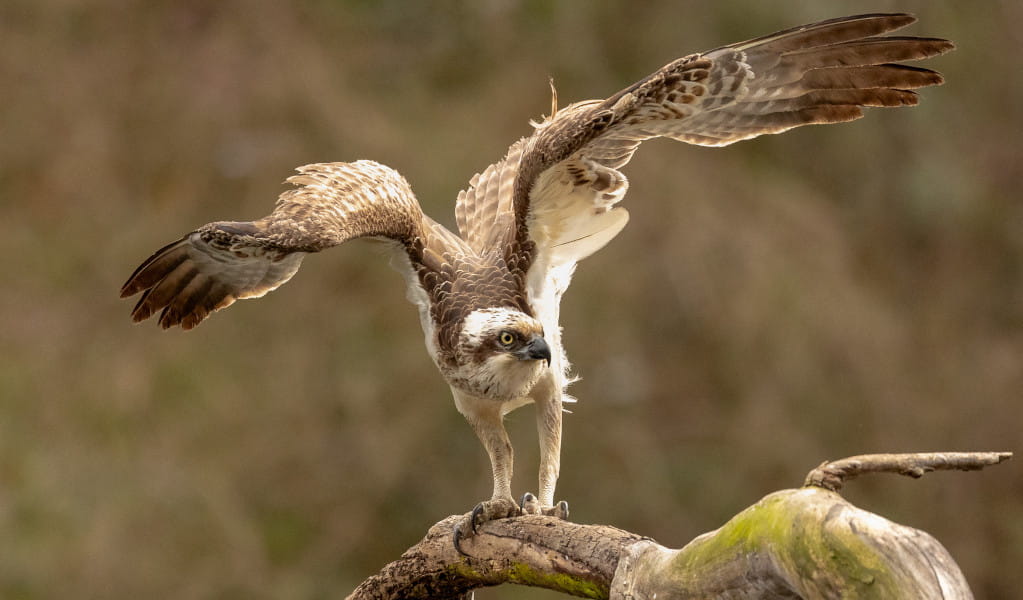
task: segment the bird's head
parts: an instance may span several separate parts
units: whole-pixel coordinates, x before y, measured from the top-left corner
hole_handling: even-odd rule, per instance
[[[550,365],[552,351],[543,336],[543,328],[537,319],[518,310],[501,307],[475,310],[465,317],[459,336],[457,380],[450,382],[466,391],[482,397],[503,401],[517,399],[527,395],[539,378],[544,369]]]

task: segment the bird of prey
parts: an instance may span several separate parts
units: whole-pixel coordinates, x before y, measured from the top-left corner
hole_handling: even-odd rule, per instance
[[[143,292],[131,315],[137,323],[159,312],[160,326],[190,328],[239,299],[260,297],[293,277],[305,256],[361,237],[388,241],[393,262],[406,278],[408,299],[418,308],[427,350],[452,392],[454,401],[486,449],[492,466],[493,493],[456,528],[455,538],[471,536],[484,521],[531,512],[567,517],[567,503],[554,501],[559,470],[563,407],[570,376],[559,325],[559,305],[577,264],[612,240],[626,224],[629,214],[619,205],[629,186],[622,171],[642,141],[659,136],[702,146],[720,146],[805,125],[847,122],[863,116],[862,107],[897,107],[917,104],[915,89],[943,83],[935,71],[895,63],[925,59],[951,50],[954,44],[942,39],[882,35],[915,22],[909,14],[865,14],[819,22],[678,59],[605,99],[574,103],[537,122],[532,133],[511,145],[505,157],[473,177],[454,203],[458,234],[425,215],[405,178],[390,168],[368,160],[300,166],[270,215],[253,221],[219,221],[206,224],[156,252],[136,269],[120,291],[123,298]],[[535,402],[541,455],[538,493],[514,500],[511,485],[513,451],[502,420],[508,412]]]

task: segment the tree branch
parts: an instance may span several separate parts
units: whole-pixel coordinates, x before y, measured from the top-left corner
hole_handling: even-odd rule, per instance
[[[608,526],[580,525],[551,517],[527,515],[485,523],[477,535],[461,541],[461,547],[467,556],[460,555],[455,549],[452,538],[453,526],[465,517],[455,514],[433,525],[423,539],[378,573],[365,581],[350,595],[349,599],[420,598],[457,598],[478,587],[512,583],[542,587],[582,597],[606,597],[620,557],[627,547],[646,538]]]
[[[936,470],[976,470],[1008,460],[1013,454],[1008,452],[980,452],[974,453],[948,452],[944,453],[885,454],[859,455],[835,461],[826,461],[809,473],[804,483],[805,486],[816,486],[835,491],[840,490],[844,482],[865,473],[886,472],[918,478],[929,472]]]
[[[961,571],[942,545],[929,534],[897,524],[853,506],[836,493],[845,480],[867,472],[895,472],[917,477],[936,469],[974,470],[1009,459],[1011,453],[937,453],[897,455],[866,455],[825,463],[807,475],[807,487],[771,493],[715,531],[700,536],[679,550],[668,549],[645,537],[607,526],[575,524],[543,516],[527,516],[485,522],[477,535],[461,542],[465,557],[454,550],[452,528],[464,516],[451,516],[432,526],[425,538],[360,586],[349,596],[350,600],[405,598],[459,598],[478,587],[512,583],[542,587],[581,597],[627,599],[857,598],[964,599],[973,598]]]

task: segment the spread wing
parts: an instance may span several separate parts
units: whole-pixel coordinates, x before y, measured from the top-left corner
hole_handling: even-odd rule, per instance
[[[187,330],[197,325],[212,312],[227,307],[239,299],[259,297],[287,282],[297,271],[304,256],[361,237],[379,237],[394,242],[417,268],[426,268],[437,254],[430,247],[442,246],[455,236],[424,215],[405,179],[388,167],[369,161],[306,165],[286,181],[298,186],[281,194],[271,215],[252,222],[214,222],[205,225],[157,251],[137,268],[121,289],[122,298],[143,292],[131,315],[134,322],[141,321],[161,310],[159,322],[163,329],[178,325]]]
[[[609,242],[625,225],[628,213],[616,205],[625,195],[629,182],[618,169],[626,165],[641,142],[656,136],[704,146],[722,146],[764,134],[779,133],[802,125],[844,122],[862,117],[862,107],[910,106],[918,103],[914,89],[943,83],[938,72],[894,63],[924,59],[953,49],[952,42],[931,38],[880,36],[916,21],[908,14],[867,14],[824,21],[679,59],[606,99],[572,104],[537,126],[533,135],[514,144],[505,159],[473,178],[470,187],[460,194],[456,214],[462,237],[478,250],[501,245],[514,255],[507,262],[525,271],[526,292],[548,330],[557,328],[557,306],[577,262]]]

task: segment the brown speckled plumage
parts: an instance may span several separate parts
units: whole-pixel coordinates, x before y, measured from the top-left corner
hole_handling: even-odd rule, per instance
[[[627,212],[617,206],[629,187],[621,171],[642,141],[658,136],[698,145],[719,146],[804,125],[850,121],[863,116],[862,108],[916,105],[914,89],[942,83],[938,72],[893,63],[929,58],[952,49],[951,42],[933,38],[877,37],[916,21],[906,14],[873,14],[829,20],[678,59],[610,97],[571,104],[536,125],[533,134],[514,143],[504,158],[473,177],[454,205],[459,236],[424,215],[407,182],[390,168],[368,161],[306,165],[287,181],[297,187],[283,193],[271,215],[253,222],[211,222],[158,251],[137,269],[121,289],[122,297],[143,293],[131,316],[137,322],[160,312],[160,326],[193,328],[209,315],[241,298],[258,297],[288,281],[305,255],[368,236],[390,241],[409,284],[409,298],[418,306],[429,350],[453,390],[456,402],[486,446],[494,468],[494,502],[510,498],[511,449],[499,417],[528,400],[539,404],[541,447],[540,505],[552,505],[560,449],[561,409],[568,365],[561,347],[557,308],[577,262],[609,242],[627,222]],[[515,332],[519,343],[540,330],[547,344],[518,348],[515,361],[492,341],[500,326]],[[550,366],[535,366],[544,357]]]

